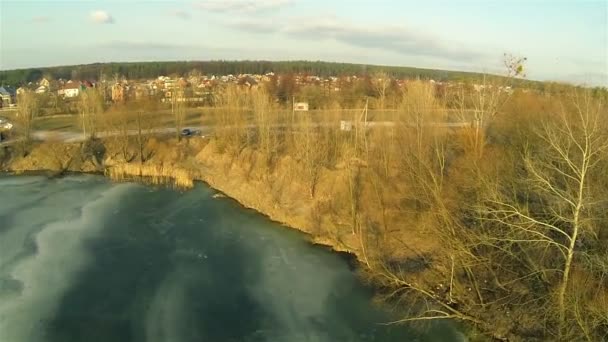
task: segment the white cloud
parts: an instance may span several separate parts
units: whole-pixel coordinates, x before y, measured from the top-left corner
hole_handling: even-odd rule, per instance
[[[294,0],[204,0],[195,4],[195,6],[201,9],[214,12],[257,12],[271,10],[276,10],[290,5],[294,3]]]
[[[227,23],[228,26],[237,29],[249,32],[258,33],[274,33],[280,31],[280,27],[271,21],[263,20],[265,21],[248,19],[246,20],[237,20]]]
[[[39,16],[36,16],[32,18],[32,21],[38,23],[44,23],[49,22],[51,21],[51,17],[43,15]]]
[[[191,18],[191,14],[183,10],[174,10],[170,12],[170,15],[180,19],[187,20]]]
[[[349,25],[335,21],[322,23],[306,23],[288,28],[287,33],[295,37],[306,39],[331,39],[339,42],[358,47],[391,51],[402,55],[435,57],[448,59],[472,61],[482,55],[456,43],[443,40],[438,37],[404,27],[396,26],[385,26],[367,27],[359,25]]]
[[[125,41],[117,40],[106,43],[100,44],[100,47],[107,49],[130,50],[163,50],[195,48],[200,47],[197,45],[185,45],[177,43],[171,42],[145,42]]]
[[[281,33],[287,36],[304,40],[317,41],[324,40],[333,41],[359,48],[366,49],[381,50],[409,57],[427,57],[467,64],[471,63],[486,62],[494,57],[485,52],[465,46],[457,42],[444,39],[426,32],[403,26],[393,25],[366,25],[359,23],[351,23],[341,20],[334,16],[316,18],[292,18],[284,21],[252,18],[245,20],[227,22],[227,26],[243,31],[263,34],[276,33]]]
[[[102,10],[99,10],[91,12],[90,17],[93,22],[100,24],[107,24],[114,23],[114,18],[107,12]]]

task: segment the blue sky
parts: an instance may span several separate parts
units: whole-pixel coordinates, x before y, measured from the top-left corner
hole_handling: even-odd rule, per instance
[[[527,72],[528,78],[608,85],[608,2],[603,0],[468,0],[417,1],[395,0],[246,0],[136,1],[132,0],[60,1],[0,0],[0,69],[116,61],[241,59],[287,60],[301,59],[410,66],[498,73],[502,72],[502,57],[505,52],[528,57]]]

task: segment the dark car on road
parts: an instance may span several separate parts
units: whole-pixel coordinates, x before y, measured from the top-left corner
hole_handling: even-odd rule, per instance
[[[199,130],[187,128],[183,128],[181,132],[181,135],[187,137],[193,136],[197,136],[201,134],[201,131]]]

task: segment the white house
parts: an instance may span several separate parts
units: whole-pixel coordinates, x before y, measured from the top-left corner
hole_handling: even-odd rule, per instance
[[[48,92],[48,87],[47,87],[43,85],[39,86],[35,91],[35,93],[40,94]]]
[[[80,82],[68,81],[58,92],[59,95],[62,95],[67,98],[71,98],[76,97],[79,95],[80,89]]]
[[[43,86],[47,88],[48,90],[50,87],[50,81],[48,79],[44,78],[42,78],[39,82],[38,84],[41,86]]]

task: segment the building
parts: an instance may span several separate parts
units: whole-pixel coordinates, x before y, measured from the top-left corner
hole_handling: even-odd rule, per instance
[[[9,107],[15,104],[16,91],[12,87],[8,86],[1,86],[0,89],[0,107]]]
[[[59,90],[58,91],[58,95],[60,95],[66,98],[71,98],[76,97],[79,95],[81,87],[80,82],[76,82],[71,80],[64,84],[64,86]]]
[[[39,87],[35,89],[35,93],[40,94],[47,93],[48,91],[48,87],[43,85],[40,85]]]
[[[48,89],[50,88],[50,82],[47,78],[43,78],[39,81],[38,85],[42,87],[42,86]]]

